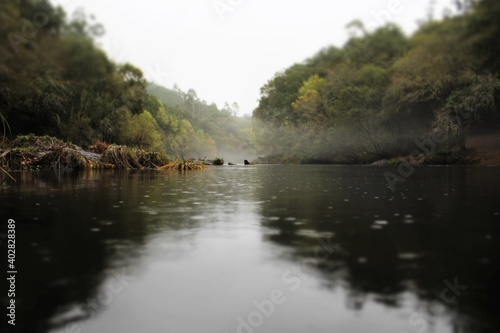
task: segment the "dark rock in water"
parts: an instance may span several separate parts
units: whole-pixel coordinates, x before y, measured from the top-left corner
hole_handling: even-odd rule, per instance
[[[250,165],[250,162],[248,160],[244,160],[244,165]]]
[[[228,163],[228,165],[233,166],[237,164],[232,163]]]

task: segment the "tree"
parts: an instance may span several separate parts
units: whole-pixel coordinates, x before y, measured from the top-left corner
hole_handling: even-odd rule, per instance
[[[478,60],[471,51],[470,39],[465,39],[465,17],[446,18],[443,22],[433,22],[424,27],[413,37],[416,46],[394,66],[394,72],[391,85],[386,98],[386,106],[393,111],[395,115],[409,116],[413,119],[426,119],[433,122],[434,129],[444,131],[452,137],[461,150],[465,149],[465,144],[467,133],[476,120],[485,112],[493,108],[495,96],[497,92],[497,80],[488,74],[481,73]],[[457,120],[457,115],[461,115],[462,120]]]
[[[472,39],[472,43],[474,55],[480,59],[480,65],[482,70],[491,71],[499,75],[500,73],[500,60],[498,56],[500,53],[500,46],[498,42],[500,39],[500,22],[498,18],[500,17],[500,2],[495,0],[482,0],[476,2],[473,6],[473,12],[469,15],[467,25],[468,33],[468,37]]]
[[[261,97],[259,101],[259,105],[253,113],[254,117],[267,122],[271,122],[282,125],[291,126],[301,123],[303,117],[292,108],[292,103],[296,101],[299,96],[299,89],[308,78],[314,74],[314,69],[309,65],[298,64],[291,67],[284,72],[276,74],[274,78],[261,88]]]
[[[324,90],[326,86],[326,80],[318,75],[316,74],[307,79],[299,90],[299,96],[296,101],[292,103],[293,109],[303,117],[308,120],[318,124],[329,124],[328,114],[327,114],[323,99]]]

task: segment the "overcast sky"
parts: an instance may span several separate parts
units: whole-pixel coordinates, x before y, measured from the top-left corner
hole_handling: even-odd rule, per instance
[[[240,104],[240,114],[250,114],[257,105],[261,86],[271,79],[275,73],[314,55],[321,49],[330,45],[342,46],[348,38],[347,24],[355,19],[361,19],[372,30],[389,21],[398,23],[408,35],[417,28],[417,20],[426,17],[431,0],[249,0],[125,0],[121,1],[101,0],[51,0],[55,4],[62,5],[70,15],[77,8],[84,8],[86,13],[95,15],[97,21],[105,25],[106,35],[97,41],[115,61],[132,63],[142,69],[149,79],[170,88],[176,83],[182,90],[194,89],[200,99],[216,103],[221,107],[227,102]],[[444,6],[450,4],[452,0],[437,0],[436,13],[440,15]]]

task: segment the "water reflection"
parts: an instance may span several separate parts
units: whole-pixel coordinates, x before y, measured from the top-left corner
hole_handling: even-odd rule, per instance
[[[273,290],[280,289],[287,300],[254,331],[259,332],[297,332],[364,331],[376,328],[388,332],[497,332],[500,327],[498,320],[499,217],[500,179],[496,168],[421,168],[393,193],[386,186],[382,168],[314,166],[251,166],[216,168],[199,173],[113,172],[64,175],[22,173],[20,183],[1,189],[1,215],[16,219],[18,226],[17,253],[19,268],[18,319],[17,332],[193,332],[237,332],[240,319],[246,321],[256,309],[254,303],[268,299]],[[450,282],[458,293],[450,292]]]
[[[494,169],[434,168],[420,170],[402,186],[400,193],[393,193],[385,187],[380,177],[381,170],[374,168],[330,168],[328,177],[315,177],[319,173],[324,173],[323,167],[300,169],[292,168],[276,171],[274,181],[260,195],[269,199],[262,207],[262,224],[275,231],[266,236],[270,241],[292,248],[290,261],[296,262],[304,258],[314,258],[319,238],[331,237],[340,249],[317,263],[316,268],[322,274],[323,286],[331,290],[340,285],[347,284],[348,292],[347,306],[358,311],[372,301],[381,303],[386,307],[402,307],[411,295],[418,296],[418,303],[414,305],[416,313],[411,313],[403,330],[418,331],[429,328],[434,319],[448,315],[453,332],[498,332],[499,261],[498,214],[500,193],[498,172]],[[450,284],[459,286],[457,293],[443,292]],[[461,290],[465,284],[467,292]]]

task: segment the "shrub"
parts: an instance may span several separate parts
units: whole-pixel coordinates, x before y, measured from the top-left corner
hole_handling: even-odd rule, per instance
[[[219,165],[217,166],[224,165],[224,159],[222,158],[216,157],[213,161],[213,165]]]

